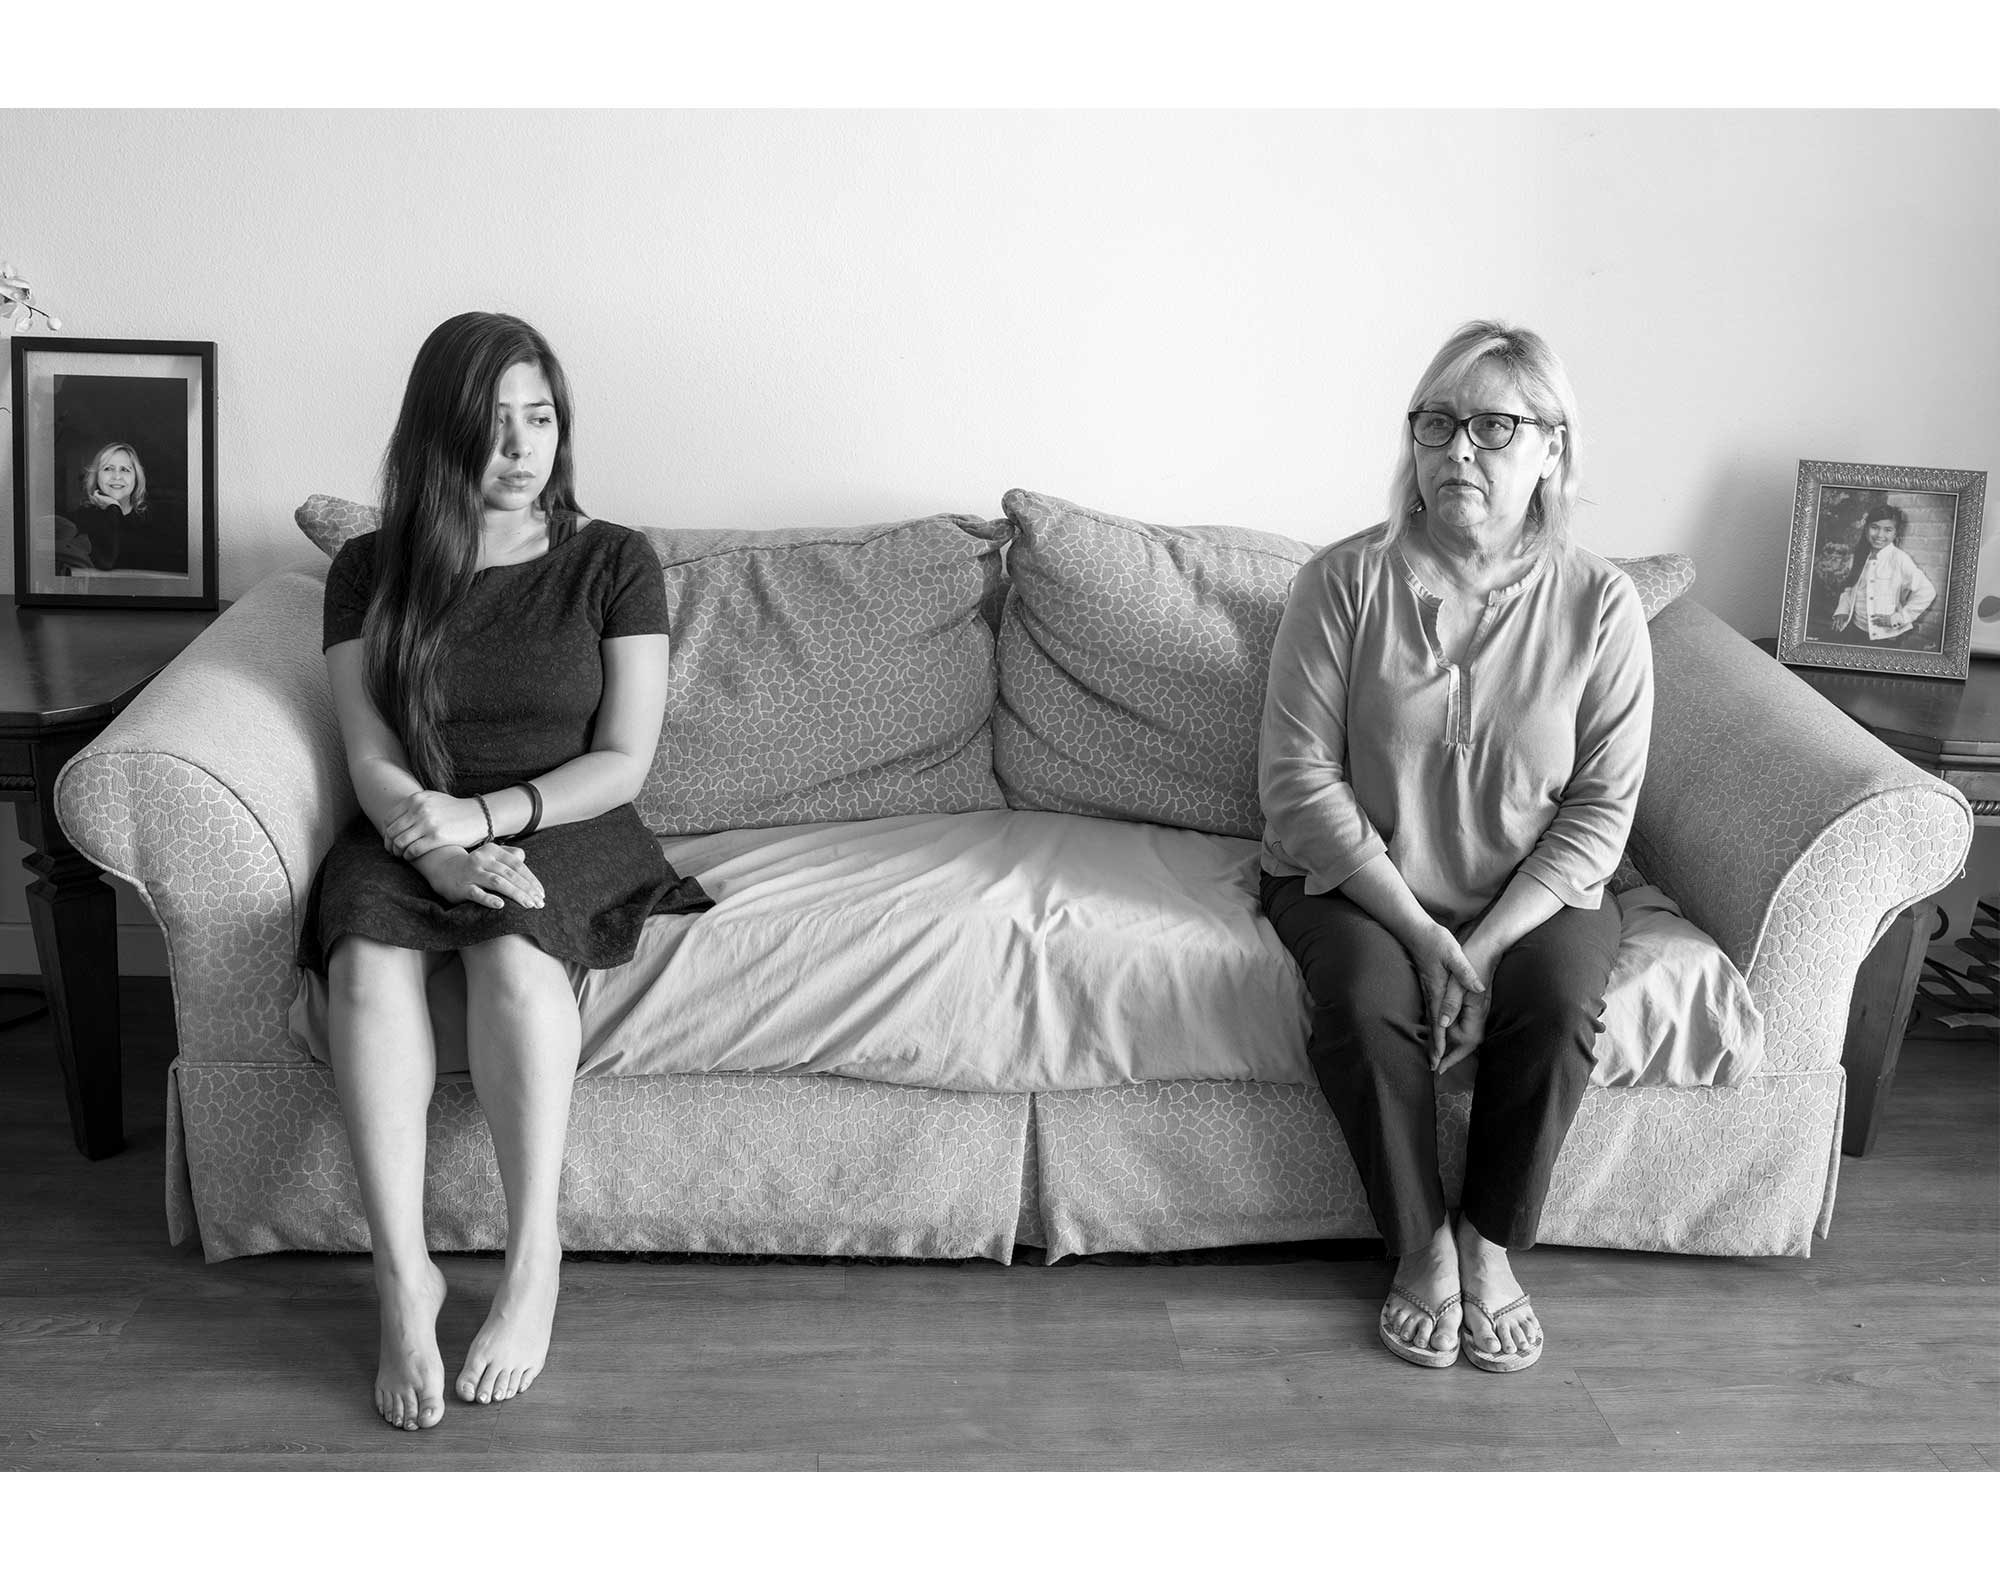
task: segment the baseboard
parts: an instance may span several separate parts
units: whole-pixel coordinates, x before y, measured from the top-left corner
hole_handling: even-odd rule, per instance
[[[158,929],[150,924],[120,923],[117,928],[120,976],[129,977],[165,977],[169,971],[164,938]],[[0,923],[0,977],[40,978],[40,969],[30,926],[24,922]]]

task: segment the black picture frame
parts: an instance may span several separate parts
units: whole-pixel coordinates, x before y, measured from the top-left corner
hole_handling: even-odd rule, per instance
[[[11,343],[15,602],[22,607],[217,610],[216,344],[212,342],[15,336]]]
[[[1986,478],[1985,472],[1802,460],[1799,467],[1776,658],[1787,664],[1958,680],[1967,677]]]

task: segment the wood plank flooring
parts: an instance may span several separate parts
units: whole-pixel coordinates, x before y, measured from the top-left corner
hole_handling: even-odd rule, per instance
[[[1831,1237],[1808,1259],[1706,1259],[1545,1247],[1518,1262],[1552,1339],[1542,1364],[1516,1377],[1413,1369],[1386,1355],[1372,1337],[1387,1266],[1364,1246],[1272,1247],[1193,1262],[1043,1266],[716,1262],[584,1257],[569,1261],[552,1363],[530,1394],[501,1408],[450,1404],[440,1429],[402,1435],[373,1416],[374,1319],[366,1260],[298,1254],[205,1264],[197,1251],[167,1246],[162,1205],[164,1080],[173,1037],[164,983],[126,983],[128,1149],[94,1165],[72,1151],[46,1018],[0,1033],[0,1469],[1148,1470],[1996,1470],[2000,1451],[2000,1057],[1980,1044],[1909,1043],[1872,1157],[1845,1160]],[[463,1353],[499,1275],[496,1257],[444,1257],[453,1290],[441,1328],[449,1373]]]

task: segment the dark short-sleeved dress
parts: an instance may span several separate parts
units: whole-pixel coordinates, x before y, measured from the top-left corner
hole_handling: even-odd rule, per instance
[[[466,597],[449,612],[440,674],[443,696],[442,732],[455,772],[454,795],[488,794],[547,772],[588,751],[603,686],[600,640],[667,630],[659,561],[642,534],[599,520],[580,529],[535,560],[479,570]],[[457,949],[508,934],[525,935],[554,957],[594,969],[629,961],[648,915],[703,910],[712,903],[696,881],[676,873],[630,803],[589,820],[544,826],[524,839],[509,836],[545,889],[543,908],[445,901],[416,868],[385,850],[379,833],[364,813],[340,832],[314,877],[297,957],[300,966],[324,974],[329,950],[348,933],[411,949]],[[323,646],[359,638],[375,579],[376,534],[346,543],[330,570],[325,598]]]

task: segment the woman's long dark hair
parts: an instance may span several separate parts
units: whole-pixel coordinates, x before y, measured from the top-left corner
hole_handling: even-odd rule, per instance
[[[532,326],[510,315],[472,311],[447,320],[430,333],[415,358],[383,465],[381,524],[376,549],[376,585],[363,628],[367,684],[376,707],[397,732],[416,778],[429,789],[451,790],[454,769],[439,727],[443,696],[438,675],[446,612],[469,590],[475,572],[484,514],[480,480],[495,449],[497,387],[507,369],[523,363],[538,367],[549,385],[559,426],[556,454],[537,506],[548,520],[551,547],[571,534],[580,514],[574,491],[571,448],[572,406],[567,378],[547,341]]]

